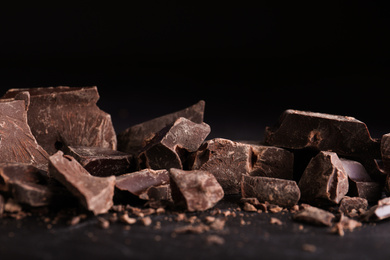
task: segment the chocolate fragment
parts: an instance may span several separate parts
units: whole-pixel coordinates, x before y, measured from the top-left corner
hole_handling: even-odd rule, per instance
[[[330,152],[324,152],[322,151],[310,161],[298,184],[301,192],[301,199],[304,201],[318,203],[333,203],[338,204],[343,197],[347,194],[349,186],[348,183],[348,177],[343,167],[343,165],[336,153]]]
[[[90,174],[95,176],[104,177],[114,175],[119,175],[124,174],[131,171],[135,168],[133,161],[133,156],[129,154],[111,149],[111,148],[98,147],[74,146],[69,146],[63,149],[64,153],[69,155],[75,158]]]
[[[377,205],[371,207],[362,217],[363,221],[368,221],[366,222],[373,221],[379,221],[390,218],[390,201],[388,198],[384,198],[386,199],[379,200],[377,204]]]
[[[37,142],[31,131],[30,127],[27,123],[27,113],[24,100],[0,99],[0,163],[12,163],[14,162],[30,164],[42,169],[47,170],[48,158],[48,154]]]
[[[172,197],[175,205],[186,208],[189,211],[203,211],[213,207],[224,197],[224,193],[223,189],[214,176],[209,172],[201,170],[194,170],[188,171],[171,168],[169,171],[170,180],[172,192]]]
[[[225,194],[239,194],[241,189],[240,186],[242,174],[248,175],[251,169],[252,149],[250,145],[231,141],[231,140],[220,138],[217,138],[206,141],[198,150],[194,156],[194,162],[192,166],[192,170],[202,170],[207,171],[213,174],[224,189]]]
[[[170,184],[163,184],[165,185],[153,186],[152,186],[146,190],[146,191],[139,195],[140,198],[145,200],[162,201],[172,201],[172,198]]]
[[[351,213],[357,213],[366,211],[368,207],[368,202],[366,199],[358,197],[354,197],[344,196],[340,203],[340,207],[339,208],[340,212],[344,213],[345,215],[350,216]]]
[[[366,124],[352,117],[333,115],[328,114],[294,110],[288,109],[282,114],[277,125],[273,127],[266,127],[265,134],[265,144],[287,148],[296,149],[310,148],[321,151],[331,151],[343,156],[350,156],[372,158],[380,158],[380,144],[378,140],[372,139],[367,128]]]
[[[352,232],[355,229],[362,226],[362,223],[353,219],[347,217],[342,214],[339,221],[332,227],[331,232],[334,233],[338,234],[340,236],[344,236],[345,232],[345,230]]]
[[[275,204],[284,207],[291,207],[297,204],[300,198],[300,191],[295,181],[282,179],[272,178],[267,177],[251,176],[243,175],[241,182],[241,191],[242,197],[247,198],[256,197],[261,203],[266,201],[272,204]]]
[[[202,100],[197,103],[193,105],[182,110],[161,116],[153,119],[130,127],[118,134],[117,138],[118,140],[118,150],[131,154],[138,155],[139,151],[146,145],[147,141],[152,139],[155,134],[165,127],[174,123],[178,118],[183,117],[188,119],[195,123],[201,124],[203,121],[205,102]]]
[[[380,148],[381,152],[381,156],[384,168],[387,172],[390,172],[390,133],[386,134],[384,134],[381,139],[381,143]]]
[[[54,178],[65,186],[73,195],[77,197],[82,205],[87,209],[96,215],[105,213],[110,209],[113,204],[113,199],[115,183],[115,176],[105,177],[96,177],[91,175],[72,157],[68,155],[64,155],[62,151],[58,151],[58,152],[49,157],[49,174]]]
[[[157,170],[149,169],[144,169],[142,170],[122,175],[116,177],[115,187],[120,190],[129,192],[137,197],[142,195],[142,199],[148,199],[148,190],[152,187],[160,186],[169,183],[169,178],[168,171],[164,169]]]
[[[165,169],[174,168],[183,169],[183,166],[186,161],[186,158],[189,153],[197,151],[198,149],[210,132],[210,126],[205,123],[195,123],[190,120],[180,116],[173,124],[166,127],[157,133],[153,139],[143,149],[138,158],[139,162],[140,168]]]
[[[303,222],[310,224],[324,226],[332,226],[333,222],[335,218],[334,214],[331,213],[325,210],[315,207],[307,205],[304,208],[293,215],[293,220]]]
[[[252,160],[252,169],[249,174],[252,176],[259,176],[276,178],[287,179],[293,180],[293,173],[294,157],[293,153],[285,149],[280,148],[271,146],[252,145],[252,153],[253,151]]]
[[[99,109],[96,104],[99,98],[97,87],[72,87],[60,86],[58,87],[15,89],[11,89],[7,91],[3,98],[12,98],[17,96],[26,91],[30,93],[30,103],[27,115],[29,126],[38,143],[51,155],[55,153],[62,145],[79,146],[95,146],[114,149],[115,151],[117,144],[116,135],[111,120],[111,116]]]

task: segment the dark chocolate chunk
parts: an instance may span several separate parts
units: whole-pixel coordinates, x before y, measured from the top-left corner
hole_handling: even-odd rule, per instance
[[[185,170],[171,168],[169,171],[170,181],[172,192],[172,198],[176,206],[183,207],[189,211],[203,211],[213,207],[224,197],[224,193],[223,189],[214,176],[214,175],[206,171],[200,170],[185,171]]]
[[[110,209],[113,204],[113,200],[115,183],[115,176],[105,177],[96,177],[91,175],[72,157],[68,155],[64,155],[62,151],[58,151],[58,152],[49,157],[49,174],[54,178],[65,186],[73,195],[77,197],[82,205],[87,209],[91,211],[96,215],[106,213]]]
[[[386,199],[379,200],[377,205],[371,207],[362,217],[363,220],[366,221],[379,221],[390,218],[390,200],[387,199],[389,198],[384,198]]]
[[[199,124],[183,117],[181,117],[175,121],[173,125],[169,125],[157,133],[150,143],[144,147],[138,158],[140,167],[141,168],[163,169],[176,168],[183,169],[183,165],[186,161],[188,153],[197,151],[198,149],[210,132],[210,126],[203,122]]]
[[[310,206],[309,205],[304,207],[304,208],[293,215],[293,220],[303,222],[310,224],[324,226],[332,226],[335,216],[330,212],[316,207]]]
[[[367,210],[368,206],[368,202],[366,199],[358,197],[354,197],[344,196],[340,203],[340,205],[339,210],[346,215],[348,215],[348,216],[354,211],[357,213],[362,212]]]
[[[277,125],[273,127],[267,127],[265,133],[265,144],[294,149],[298,149],[309,148],[322,151],[331,151],[343,156],[351,156],[373,158],[380,158],[380,144],[378,140],[372,139],[367,128],[366,124],[352,117],[333,115],[321,113],[293,110],[286,110],[281,116]]]
[[[97,87],[70,87],[60,86],[58,87],[38,88],[16,89],[11,89],[7,91],[3,98],[12,98],[17,96],[26,91],[30,93],[30,103],[27,115],[29,126],[38,143],[50,154],[54,154],[64,144],[72,146],[95,146],[116,149],[117,142],[115,132],[111,120],[111,116],[99,109],[96,104],[99,98]]]
[[[236,142],[226,139],[220,138],[216,138],[207,141],[199,148],[194,157],[194,162],[192,166],[192,170],[202,170],[207,171],[213,174],[224,189],[225,194],[239,194],[241,189],[240,186],[242,174],[248,175],[251,169],[251,164],[252,150],[251,145]]]
[[[301,199],[306,202],[323,203],[333,203],[338,204],[343,197],[347,194],[349,186],[348,181],[348,177],[343,167],[343,165],[336,153],[332,152],[324,152],[322,151],[310,161],[299,182],[298,185],[301,191]]]
[[[48,154],[37,142],[37,141],[33,135],[27,122],[27,113],[24,100],[0,99],[0,163],[11,163],[13,162],[31,164],[39,168],[47,170],[48,158]]]
[[[249,174],[252,176],[259,176],[276,178],[287,179],[293,180],[293,171],[294,157],[293,153],[282,148],[275,147],[271,146],[252,145],[252,169]]]
[[[199,124],[203,122],[205,102],[202,100],[197,103],[193,105],[182,110],[161,116],[153,119],[130,127],[118,134],[118,150],[131,154],[138,155],[139,151],[147,144],[147,141],[152,139],[156,133],[165,127],[174,123],[178,118],[183,117],[188,119],[194,122]]]
[[[241,193],[242,197],[247,198],[255,197],[261,202],[267,202],[278,205],[284,207],[291,207],[297,204],[300,198],[300,191],[295,181],[282,179],[272,178],[267,177],[251,176],[243,175],[241,182]]]
[[[144,169],[142,170],[122,175],[116,177],[116,185],[115,183],[116,188],[120,190],[129,192],[134,195],[139,196],[145,193],[149,188],[162,185],[169,183],[169,178],[168,171],[165,169],[156,170],[150,169]],[[145,195],[141,198],[146,199]]]
[[[90,174],[95,176],[104,177],[114,175],[119,175],[127,173],[134,170],[135,166],[133,160],[133,156],[130,154],[110,149],[112,148],[79,146],[77,147],[73,146],[69,146],[63,149],[64,153],[70,155],[76,159]]]
[[[25,204],[35,207],[46,206],[52,203],[52,201],[55,195],[49,186],[41,185],[42,184],[30,183],[16,182],[12,184],[12,191],[13,197],[18,203]]]
[[[172,201],[171,189],[170,184],[164,184],[162,185],[149,187],[146,191],[139,195],[140,198],[145,200],[164,201]]]

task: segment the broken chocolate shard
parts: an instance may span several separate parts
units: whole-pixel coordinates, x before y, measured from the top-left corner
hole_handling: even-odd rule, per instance
[[[351,212],[355,211],[356,212],[362,212],[367,210],[368,206],[368,202],[366,199],[358,197],[354,197],[344,196],[340,203],[339,210],[341,212],[348,216],[350,216]]]
[[[47,170],[48,158],[48,154],[37,142],[37,141],[33,135],[27,121],[27,113],[24,100],[0,99],[0,163],[24,163],[33,165],[44,170]]]
[[[188,119],[195,123],[199,124],[203,122],[205,102],[202,100],[197,103],[193,105],[182,110],[161,116],[139,124],[130,127],[118,134],[117,138],[118,140],[118,150],[131,154],[138,155],[139,151],[146,145],[147,141],[152,139],[155,134],[165,127],[174,123],[178,118],[183,117]]]
[[[347,194],[349,186],[348,177],[343,167],[343,164],[335,152],[326,152],[322,151],[310,161],[301,178],[298,184],[301,192],[301,197],[302,201],[317,203],[331,203],[338,204],[343,197]]]
[[[367,128],[366,124],[352,117],[343,116],[304,111],[293,110],[289,109],[282,114],[277,125],[273,127],[267,127],[265,131],[265,144],[294,149],[299,149],[308,148],[321,151],[331,151],[343,156],[348,156],[374,158],[380,158],[380,144],[378,140],[372,139]]]
[[[194,156],[194,161],[192,167],[193,170],[202,170],[207,171],[213,174],[224,189],[225,194],[239,194],[241,190],[240,184],[242,174],[248,175],[251,169],[251,164],[252,150],[251,145],[232,141],[227,139],[220,138],[216,138],[206,141],[198,150]]]
[[[64,155],[62,151],[58,151],[58,152],[49,157],[49,174],[67,188],[73,195],[77,197],[82,205],[87,209],[96,215],[106,213],[110,209],[113,204],[113,200],[115,183],[115,176],[105,177],[96,177],[91,175],[72,157],[68,155]]]
[[[224,197],[224,193],[223,189],[214,176],[214,175],[206,171],[200,170],[195,170],[187,171],[173,168],[169,170],[170,181],[172,193],[172,198],[175,204],[179,207],[183,207],[189,211],[203,211],[213,207]]]
[[[266,177],[252,176],[243,175],[241,182],[241,193],[242,197],[247,198],[255,197],[261,202],[267,202],[278,205],[284,207],[291,207],[297,204],[300,198],[300,191],[296,182],[292,180],[279,179]]]
[[[310,224],[324,226],[332,226],[333,222],[335,218],[335,215],[328,211],[312,206],[307,205],[304,208],[293,215],[293,220]]]
[[[55,153],[62,145],[79,146],[94,146],[115,149],[117,144],[116,135],[111,120],[111,116],[99,109],[96,104],[99,98],[97,87],[72,87],[60,86],[58,87],[15,89],[11,89],[7,91],[3,98],[13,98],[27,91],[30,95],[30,103],[27,114],[29,127],[31,127],[31,131],[39,144],[51,155]]]
[[[68,146],[63,149],[64,153],[72,156],[92,175],[100,177],[104,177],[114,175],[119,175],[127,173],[135,169],[135,164],[133,160],[133,155],[114,150],[110,148],[99,147],[73,146]]]
[[[293,153],[285,149],[277,147],[272,146],[252,145],[252,169],[249,174],[252,176],[259,176],[276,178],[287,179],[293,180],[293,171],[294,157]]]
[[[170,125],[159,131],[151,141],[142,150],[138,158],[140,168],[164,169],[175,168],[183,169],[189,153],[197,151],[198,149],[210,132],[210,126],[204,122],[200,123],[195,123],[190,120],[183,117],[180,117],[175,121],[173,125]]]
[[[55,195],[49,186],[33,183],[16,182],[12,184],[12,195],[16,202],[34,207],[46,206],[52,203],[52,201]]]
[[[142,170],[122,175],[116,177],[116,182],[115,187],[120,190],[129,192],[135,196],[139,196],[146,192],[149,188],[162,185],[169,183],[169,178],[168,171],[164,169],[157,170],[149,169],[144,169]],[[146,199],[145,194],[141,199]]]

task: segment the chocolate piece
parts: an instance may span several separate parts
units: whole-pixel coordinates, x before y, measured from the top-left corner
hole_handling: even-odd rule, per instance
[[[36,137],[37,141],[49,154],[53,154],[64,144],[72,146],[95,146],[116,149],[116,135],[111,120],[111,116],[99,109],[96,104],[99,98],[97,87],[70,87],[60,86],[58,87],[38,88],[16,89],[11,89],[7,91],[3,98],[12,98],[18,95],[22,92],[28,91],[30,95],[30,103],[27,115],[28,117],[28,123],[31,128],[32,134]]]
[[[122,132],[118,134],[118,150],[128,153],[138,155],[141,148],[145,146],[148,140],[152,139],[155,134],[165,127],[174,123],[178,118],[183,117],[188,119],[194,122],[199,124],[203,122],[205,102],[202,100],[197,103],[191,106],[179,111],[164,115],[142,123],[133,126],[128,128]]]
[[[252,176],[259,176],[276,178],[287,179],[293,180],[293,169],[294,157],[293,153],[284,149],[276,147],[270,146],[252,145],[252,153],[253,151],[252,160],[252,169],[249,174]]]
[[[381,144],[380,148],[381,152],[381,156],[384,168],[386,171],[390,172],[390,133],[386,134],[384,134],[381,139]]]
[[[354,197],[344,196],[340,203],[340,205],[339,210],[343,213],[349,216],[351,212],[355,211],[356,212],[366,211],[368,207],[368,202],[366,199],[358,197]]]
[[[27,123],[27,113],[24,99],[23,100],[0,99],[0,163],[9,163],[14,162],[30,164],[42,169],[47,169],[48,159],[48,154],[37,142],[31,131],[29,126]]]
[[[327,203],[334,203],[338,204],[343,197],[347,194],[349,186],[348,183],[348,177],[343,167],[343,165],[336,153],[330,152],[324,152],[322,151],[310,161],[298,184],[301,192],[301,199],[308,202]]]
[[[146,191],[139,195],[140,198],[146,200],[150,200],[159,201],[163,200],[164,201],[172,201],[171,191],[170,184],[163,184],[165,185],[153,186],[152,186],[146,190]]]
[[[12,190],[13,198],[19,203],[26,204],[35,207],[46,206],[52,203],[54,195],[53,191],[48,186],[32,183],[16,182],[12,184]]]
[[[333,221],[335,218],[334,214],[325,210],[315,207],[307,205],[304,208],[293,215],[293,220],[303,222],[310,224],[318,225],[323,226],[332,226]]]
[[[131,171],[135,168],[133,161],[133,156],[129,154],[114,150],[110,148],[98,147],[92,147],[80,146],[76,147],[72,146],[68,146],[63,150],[65,154],[71,155],[73,157],[92,175],[96,176],[103,177],[114,175],[119,175],[127,173]]]
[[[340,220],[332,227],[331,232],[331,233],[335,233],[339,235],[340,236],[344,236],[345,232],[343,231],[347,230],[351,232],[356,228],[361,227],[362,225],[362,223],[353,219],[351,219],[343,215],[341,215]]]
[[[172,168],[169,172],[173,200],[177,206],[185,207],[189,211],[203,211],[214,207],[224,196],[224,192],[221,186],[213,175],[207,171],[199,170],[186,171]]]
[[[251,145],[234,142],[230,140],[221,138],[217,138],[206,141],[198,150],[194,156],[194,162],[192,166],[192,170],[202,170],[207,171],[213,174],[224,189],[225,194],[239,194],[241,189],[240,186],[242,174],[248,175],[251,169],[252,150]]]
[[[116,177],[116,182],[115,187],[120,190],[129,192],[137,196],[143,195],[142,199],[147,199],[147,196],[144,194],[149,188],[162,185],[169,183],[169,178],[168,171],[164,169],[157,170],[149,169],[144,169],[142,170],[122,175]]]
[[[16,163],[2,163],[0,166],[0,191],[6,192],[8,193],[12,191],[12,185],[17,182],[28,183],[47,185],[47,177],[45,177],[47,173],[40,170],[32,165],[28,164]]]
[[[241,191],[242,197],[247,198],[256,197],[261,203],[266,201],[272,204],[275,204],[284,207],[291,207],[297,204],[300,198],[300,191],[295,181],[282,179],[273,178],[265,177],[251,176],[243,175],[241,182]]]
[[[379,221],[390,218],[390,204],[385,203],[378,205],[380,204],[371,207],[362,217],[363,221],[368,221],[366,222],[373,221]]]
[[[210,126],[205,123],[195,123],[190,120],[183,117],[181,117],[175,121],[174,124],[166,127],[157,133],[155,137],[151,140],[149,144],[144,147],[138,158],[140,167],[141,168],[163,169],[176,168],[183,169],[183,165],[186,161],[186,157],[189,153],[197,151],[199,147],[203,142],[210,132]]]
[[[49,174],[65,186],[73,195],[77,197],[83,206],[87,209],[91,211],[96,215],[105,213],[110,209],[113,204],[113,199],[115,183],[115,176],[105,177],[96,177],[91,175],[72,157],[68,155],[64,155],[62,151],[58,151],[58,152],[49,157]]]
[[[265,134],[265,144],[294,149],[298,149],[309,148],[322,151],[331,151],[344,156],[350,156],[372,158],[380,158],[380,145],[379,141],[372,139],[366,125],[362,122],[352,117],[333,115],[321,113],[293,110],[285,110],[281,116],[277,125],[273,127],[266,127]]]

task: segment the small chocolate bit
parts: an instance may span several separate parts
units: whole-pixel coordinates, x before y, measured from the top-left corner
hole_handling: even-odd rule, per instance
[[[369,221],[379,221],[390,218],[390,206],[389,201],[385,200],[387,201],[378,201],[378,204],[374,206],[373,206],[362,216],[363,221],[371,222]]]
[[[338,204],[343,197],[347,194],[349,186],[348,181],[348,177],[343,167],[343,165],[336,153],[332,152],[324,152],[322,151],[310,161],[299,182],[298,185],[301,191],[301,199],[306,202],[323,203],[333,203]]]
[[[198,149],[210,132],[210,126],[205,123],[195,123],[190,120],[180,116],[173,124],[166,127],[157,133],[153,139],[143,149],[138,158],[140,168],[164,169],[175,168],[182,169],[189,153],[197,151]]]
[[[111,149],[112,148],[79,146],[77,147],[72,146],[68,146],[63,149],[64,153],[70,155],[76,159],[90,174],[95,176],[104,177],[114,175],[119,175],[127,173],[134,170],[135,166],[133,160],[133,156],[129,154]]]
[[[362,223],[353,219],[351,219],[343,215],[341,215],[340,220],[332,227],[331,232],[331,233],[335,233],[339,235],[340,236],[344,236],[345,232],[345,230],[352,232],[355,229],[362,226]]]
[[[203,211],[214,207],[224,196],[224,192],[221,186],[216,179],[213,174],[206,171],[200,170],[185,171],[185,170],[171,168],[169,171],[170,180],[172,192],[172,197],[175,205],[186,208],[189,211]]]
[[[147,196],[144,194],[149,188],[162,185],[169,183],[169,178],[168,171],[164,169],[157,170],[149,169],[144,169],[142,170],[122,175],[116,177],[116,182],[115,187],[120,190],[129,192],[137,197],[142,195],[142,199],[147,199]]]
[[[252,150],[253,154],[252,159],[252,169],[249,174],[252,176],[259,176],[277,178],[293,180],[293,171],[294,157],[293,153],[285,149],[271,146],[252,145]]]
[[[194,162],[192,166],[192,170],[201,170],[208,171],[213,174],[224,189],[225,194],[239,194],[241,189],[240,186],[242,174],[248,175],[251,169],[251,164],[252,150],[251,145],[230,141],[232,140],[220,138],[216,138],[206,141],[198,150],[194,156]]]
[[[188,119],[194,122],[199,124],[203,122],[205,102],[202,100],[197,103],[191,106],[179,111],[164,115],[142,123],[133,126],[128,128],[122,132],[118,134],[118,150],[128,153],[133,154],[137,156],[140,150],[146,145],[147,141],[152,139],[155,134],[165,127],[174,123],[178,118],[183,117]]]
[[[83,206],[87,209],[91,211],[96,215],[106,213],[110,209],[113,204],[113,200],[115,183],[115,176],[105,177],[96,177],[91,175],[72,157],[68,155],[64,155],[62,151],[58,151],[58,152],[49,157],[49,174],[54,178],[65,186],[73,195],[77,197]]]
[[[307,205],[304,208],[293,215],[293,220],[303,222],[310,224],[324,226],[332,226],[333,222],[335,218],[334,214],[325,210],[315,207]]]
[[[350,213],[354,211],[357,212],[366,211],[368,207],[368,202],[366,199],[358,197],[354,197],[344,196],[340,203],[339,211],[340,209],[340,211],[348,216],[350,216]]]
[[[99,109],[96,104],[99,98],[97,87],[72,87],[61,86],[57,87],[16,89],[9,89],[2,98],[13,98],[27,91],[30,95],[30,103],[27,114],[29,126],[38,143],[51,155],[55,153],[63,144],[74,146],[95,146],[116,149],[117,142],[115,132],[111,120],[111,116]]]
[[[27,123],[27,113],[24,100],[0,99],[0,163],[9,163],[14,162],[31,164],[42,169],[47,170],[48,158],[48,154],[37,142],[31,131],[30,127]]]
[[[367,128],[366,124],[352,117],[333,115],[321,113],[293,110],[285,110],[281,116],[278,124],[273,127],[267,127],[265,131],[265,144],[287,148],[296,149],[310,148],[321,151],[331,151],[343,156],[350,156],[372,158],[380,158],[380,144],[378,140],[372,139]]]
[[[247,198],[256,197],[261,203],[266,201],[272,204],[275,204],[284,207],[291,207],[297,204],[300,198],[300,191],[295,181],[282,179],[272,178],[267,177],[251,176],[243,175],[241,182],[241,191],[242,197]]]

